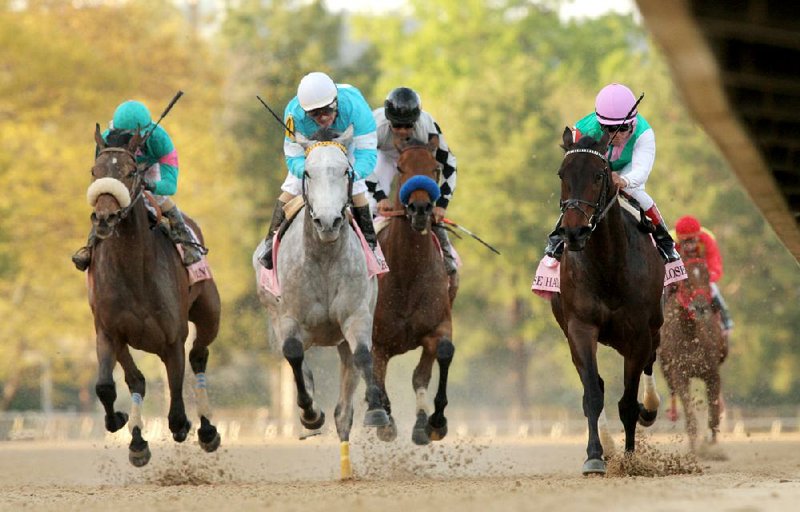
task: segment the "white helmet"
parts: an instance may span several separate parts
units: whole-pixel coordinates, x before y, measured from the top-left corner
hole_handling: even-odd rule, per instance
[[[304,76],[301,80],[298,87],[297,94],[298,100],[303,110],[308,111],[324,107],[332,103],[337,98],[337,87],[331,78],[326,74],[322,72],[313,72]]]

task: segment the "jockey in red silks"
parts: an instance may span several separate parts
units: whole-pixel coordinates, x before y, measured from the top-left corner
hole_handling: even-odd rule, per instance
[[[635,107],[637,100],[631,90],[622,84],[613,83],[604,87],[598,94],[595,101],[595,111],[581,119],[575,125],[573,138],[576,142],[582,136],[589,136],[599,141],[605,132],[612,135],[606,156],[612,171],[612,179],[615,186],[637,201],[655,227],[653,237],[662,256],[667,263],[676,261],[680,258],[666,224],[653,199],[645,190],[645,185],[655,162],[656,143],[653,129]],[[548,245],[545,251],[546,255],[559,259],[563,252],[564,243],[557,232],[558,227],[548,236]]]
[[[692,216],[687,215],[680,218],[676,224],[677,243],[676,248],[681,254],[696,253],[705,259],[709,274],[712,293],[712,305],[714,309],[720,312],[723,334],[727,337],[734,325],[725,302],[716,283],[723,275],[723,261],[715,237],[711,231],[701,226],[699,220]]]

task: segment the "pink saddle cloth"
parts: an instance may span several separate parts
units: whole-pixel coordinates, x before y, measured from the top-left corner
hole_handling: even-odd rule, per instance
[[[560,292],[560,262],[554,258],[546,255],[540,262],[537,268],[536,273],[531,286],[531,291],[535,294],[549,301],[554,294]],[[688,277],[684,266],[682,260],[677,261],[665,264],[664,286],[686,279]]]
[[[213,279],[210,266],[205,255],[202,255],[201,260],[186,268],[188,274],[190,286],[196,283],[205,280]],[[190,226],[186,225],[192,236],[193,241],[199,244],[200,242],[197,236]],[[183,247],[179,244],[175,244],[176,247],[182,259],[183,257]]]
[[[280,297],[282,293],[281,285],[278,279],[277,270],[277,258],[280,245],[277,231],[273,238],[272,265],[272,269],[267,269],[262,265],[258,265],[258,285],[264,291],[268,292],[276,297]],[[352,218],[350,222],[359,238],[366,261],[367,265],[368,277],[379,276],[390,271],[385,259],[379,243],[374,252],[370,249],[369,245],[357,224]]]

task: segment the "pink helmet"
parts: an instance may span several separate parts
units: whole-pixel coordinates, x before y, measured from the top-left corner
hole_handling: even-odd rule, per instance
[[[612,83],[601,89],[596,98],[595,105],[595,112],[598,120],[601,124],[610,125],[627,124],[632,123],[637,114],[637,110],[631,111],[636,102],[636,97],[629,88],[621,84],[616,83]]]

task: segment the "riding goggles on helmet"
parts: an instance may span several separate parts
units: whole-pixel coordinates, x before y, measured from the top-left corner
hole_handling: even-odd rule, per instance
[[[608,133],[612,133],[616,132],[623,133],[631,130],[631,124],[609,125],[601,124],[601,128]]]
[[[308,111],[306,111],[306,115],[315,118],[325,115],[330,115],[337,111],[338,104],[337,100],[335,100],[327,105],[319,108]]]

